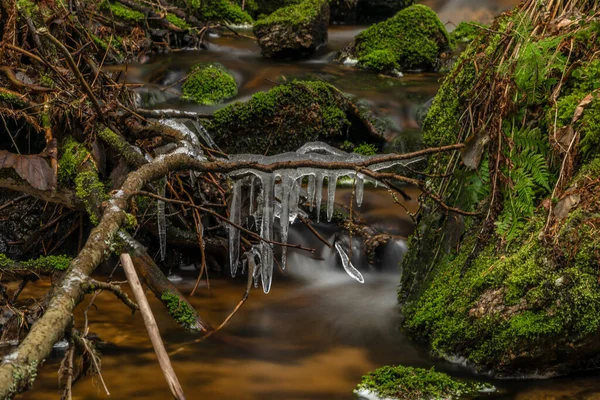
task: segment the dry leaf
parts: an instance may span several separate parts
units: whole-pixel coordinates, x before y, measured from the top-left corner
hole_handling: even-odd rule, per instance
[[[557,219],[561,220],[567,217],[570,211],[579,204],[581,200],[581,196],[578,194],[572,194],[567,196],[558,202],[554,208],[553,212]]]
[[[478,168],[482,158],[485,146],[488,142],[490,138],[488,132],[484,131],[481,131],[468,138],[465,142],[465,147],[461,151],[461,157],[465,166],[473,170]]]
[[[593,92],[589,94],[580,102],[575,111],[573,116],[572,123],[573,124],[580,119],[582,115],[585,110],[585,107],[591,103],[598,94],[598,89]]]
[[[39,190],[45,191],[53,188],[53,183],[55,178],[55,174],[53,170],[46,160],[41,155],[19,155],[3,150],[0,153],[0,169],[13,167],[21,179],[25,180],[33,187]]]

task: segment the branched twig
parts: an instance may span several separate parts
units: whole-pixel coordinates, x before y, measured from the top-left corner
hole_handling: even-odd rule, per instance
[[[88,281],[88,290],[90,291],[103,290],[111,292],[128,307],[132,310],[132,313],[135,313],[135,311],[139,310],[139,306],[129,298],[129,296],[118,286],[107,282],[103,282],[95,280],[90,278]]]

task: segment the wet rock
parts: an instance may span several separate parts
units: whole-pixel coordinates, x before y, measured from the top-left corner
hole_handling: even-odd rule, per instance
[[[434,71],[440,68],[442,59],[447,58],[447,54],[452,47],[448,33],[436,14],[429,8],[423,5],[413,5],[399,12],[391,18],[370,27],[356,36],[354,41],[341,52],[337,60],[343,62],[348,59],[357,60],[357,66],[366,69],[392,74],[396,70],[408,71],[419,70]]]
[[[300,58],[315,52],[318,48],[327,42],[327,31],[330,13],[329,5],[327,0],[306,0],[301,3],[282,8],[267,17],[256,22],[254,26],[254,32],[265,57],[274,58]]]

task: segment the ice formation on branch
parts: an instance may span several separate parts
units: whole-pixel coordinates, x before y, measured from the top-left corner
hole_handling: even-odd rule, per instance
[[[307,179],[305,199],[312,211],[314,207],[318,222],[320,217],[324,182],[327,178],[327,193],[326,210],[327,220],[331,221],[334,212],[336,187],[338,179],[344,176],[355,178],[355,193],[358,206],[362,204],[364,193],[364,183],[367,178],[363,174],[351,169],[303,168],[279,169],[271,173],[249,168],[234,171],[228,174],[233,180],[233,197],[230,205],[229,250],[231,272],[234,276],[238,268],[240,233],[233,225],[240,225],[243,193],[248,193],[249,212],[260,225],[261,242],[251,250],[261,260],[256,264],[255,279],[260,274],[263,289],[266,294],[271,288],[273,269],[274,218],[279,216],[280,242],[287,245],[289,226],[296,220],[299,210],[300,195],[303,178]],[[253,162],[257,164],[268,165],[276,163],[310,161],[325,163],[359,163],[381,156],[365,156],[354,153],[347,153],[321,142],[314,142],[306,144],[296,151],[270,156],[241,154],[229,156],[231,162]],[[345,271],[354,279],[362,283],[364,279],[360,273],[351,263],[339,242],[334,244],[339,254]],[[406,165],[418,161],[414,159],[383,162],[374,164],[368,167],[372,172],[398,165]],[[286,268],[286,247],[282,246],[281,268]]]

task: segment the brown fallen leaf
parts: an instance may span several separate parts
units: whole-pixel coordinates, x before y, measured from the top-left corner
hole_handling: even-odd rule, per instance
[[[579,120],[583,114],[584,110],[585,112],[585,107],[591,103],[600,93],[600,89],[596,89],[585,97],[579,104],[576,108],[572,120],[572,124],[573,124]]]
[[[26,181],[36,189],[44,191],[54,189],[55,175],[54,171],[45,158],[40,155],[19,155],[1,149],[0,154],[0,169],[5,168],[14,168],[20,178]]]

